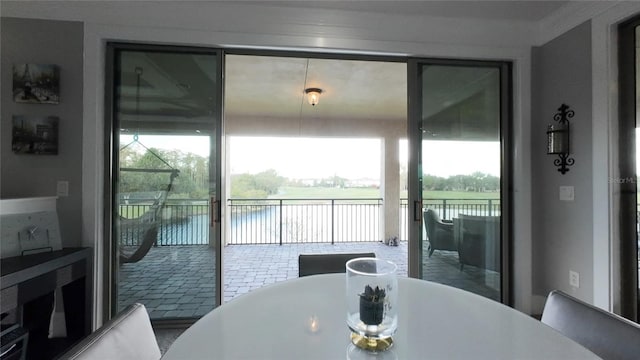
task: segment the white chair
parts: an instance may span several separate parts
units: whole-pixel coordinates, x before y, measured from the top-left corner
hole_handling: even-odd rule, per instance
[[[162,357],[148,314],[144,305],[137,303],[128,307],[87,337],[77,344],[59,359],[78,360],[158,360]]]
[[[555,289],[549,295],[546,301],[541,321],[555,329],[564,335],[580,344],[605,360],[610,359],[623,360],[640,359],[640,325],[619,316],[586,303]]]

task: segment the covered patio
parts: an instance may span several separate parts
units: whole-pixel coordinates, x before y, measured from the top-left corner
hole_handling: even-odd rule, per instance
[[[202,316],[213,309],[215,296],[215,255],[211,247],[204,245],[154,247],[139,263],[121,264],[119,294],[118,299],[120,309],[136,301],[145,304],[152,319],[186,318]],[[238,296],[267,285],[298,277],[298,254],[321,253],[374,252],[378,258],[391,260],[398,264],[398,275],[407,277],[407,241],[401,241],[398,246],[388,246],[380,242],[340,243],[335,244],[317,243],[274,245],[229,245],[223,249],[224,283],[223,301],[227,302]],[[499,274],[468,266],[460,269],[456,251],[435,251],[431,257],[425,256],[423,270],[427,279],[464,289],[499,301]]]

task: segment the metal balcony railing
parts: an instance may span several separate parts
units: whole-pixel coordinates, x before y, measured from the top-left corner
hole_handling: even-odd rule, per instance
[[[383,236],[380,232],[383,200],[379,198],[367,199],[229,199],[227,205],[227,213],[230,218],[229,223],[227,244],[274,244],[360,242],[381,241]],[[156,219],[146,219],[147,223],[151,220],[159,225],[156,246],[185,245],[202,245],[209,244],[209,200],[169,199]],[[444,219],[452,219],[459,214],[500,216],[500,199],[423,199],[423,209],[432,208]],[[118,227],[121,246],[137,246],[142,241],[144,224],[129,220]],[[122,204],[119,208],[119,215],[131,219],[140,218],[151,209],[151,202],[141,201],[135,204]],[[406,198],[400,200],[400,240],[408,240],[408,207]]]
[[[380,213],[382,206],[382,198],[369,199],[229,199],[228,204],[231,221],[229,244],[274,244],[309,243],[320,242],[324,243],[381,241],[380,226]]]
[[[461,214],[479,216],[500,216],[500,198],[492,199],[433,199],[423,198],[422,202],[423,212],[430,208],[436,211],[439,215],[441,219],[450,220]],[[400,239],[404,240],[408,240],[408,199],[402,198],[400,201]]]
[[[139,246],[144,235],[140,229],[148,228],[147,224],[151,222],[158,222],[158,234],[155,246],[174,245],[198,245],[209,244],[209,202],[205,200],[179,199],[171,199],[163,206],[158,216],[151,219],[142,219],[152,208],[151,201],[141,201],[135,204],[120,204],[119,209],[119,215],[130,219],[119,226],[120,244],[126,246]],[[132,221],[137,218],[141,218],[140,222]]]

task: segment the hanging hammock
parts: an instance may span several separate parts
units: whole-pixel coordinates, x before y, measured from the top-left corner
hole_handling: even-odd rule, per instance
[[[140,261],[148,252],[156,242],[162,214],[162,210],[166,205],[166,201],[170,191],[172,190],[174,180],[179,174],[179,170],[175,169],[157,154],[138,141],[138,135],[136,134],[132,142],[122,147],[120,151],[135,143],[139,144],[151,154],[163,162],[170,169],[120,168],[120,172],[149,173],[165,173],[169,174],[169,180],[165,189],[153,191],[153,202],[149,205],[144,205],[145,212],[134,218],[129,218],[118,215],[118,221],[117,221],[119,241],[119,257],[120,263],[130,263]]]

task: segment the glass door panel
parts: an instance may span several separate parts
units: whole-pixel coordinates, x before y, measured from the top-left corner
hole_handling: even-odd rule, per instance
[[[217,274],[219,227],[218,215],[219,177],[220,66],[219,55],[214,51],[168,47],[151,47],[115,44],[114,49],[113,151],[112,218],[112,246],[115,264],[113,277],[116,296],[112,305],[117,313],[131,303],[139,302],[145,305],[152,320],[191,319],[200,317],[213,309],[219,301],[219,278]]]
[[[640,114],[640,104],[637,99],[640,99],[640,45],[635,45],[635,57],[634,61],[635,73],[635,93],[633,99],[635,99],[635,141],[636,161],[635,168],[636,172],[635,183],[636,192],[635,207],[636,229],[635,236],[636,240],[634,245],[636,246],[636,262],[631,266],[635,266],[635,270],[637,273],[636,284],[637,288],[636,297],[636,305],[635,318],[636,322],[640,322],[640,293],[640,203],[638,202],[637,185],[638,174],[637,173],[640,168],[640,153],[638,145],[640,130],[639,116]],[[640,44],[640,26],[636,26],[634,31],[635,35],[635,39],[634,44]]]
[[[639,239],[640,229],[638,217],[640,216],[640,204],[638,200],[638,188],[637,183],[640,154],[638,145],[640,107],[638,103],[640,91],[640,53],[638,47],[640,36],[640,16],[636,16],[619,25],[618,31],[619,105],[619,115],[615,146],[617,165],[611,169],[610,182],[610,190],[613,201],[612,211],[616,215],[612,225],[613,236],[612,245],[612,260],[615,267],[619,266],[619,273],[613,281],[618,285],[613,293],[614,312],[637,322],[640,311],[640,243]]]
[[[419,103],[414,104],[410,125],[415,129],[413,150],[419,154],[410,166],[419,169],[413,173],[417,180],[412,187],[410,198],[415,199],[414,216],[414,226],[421,225],[414,233],[417,255],[411,258],[418,260],[417,275],[421,278],[460,288],[499,301],[503,301],[503,225],[504,219],[503,178],[503,158],[502,121],[505,108],[504,64],[497,63],[449,62],[445,61],[418,61],[413,63],[416,79],[413,91]]]

